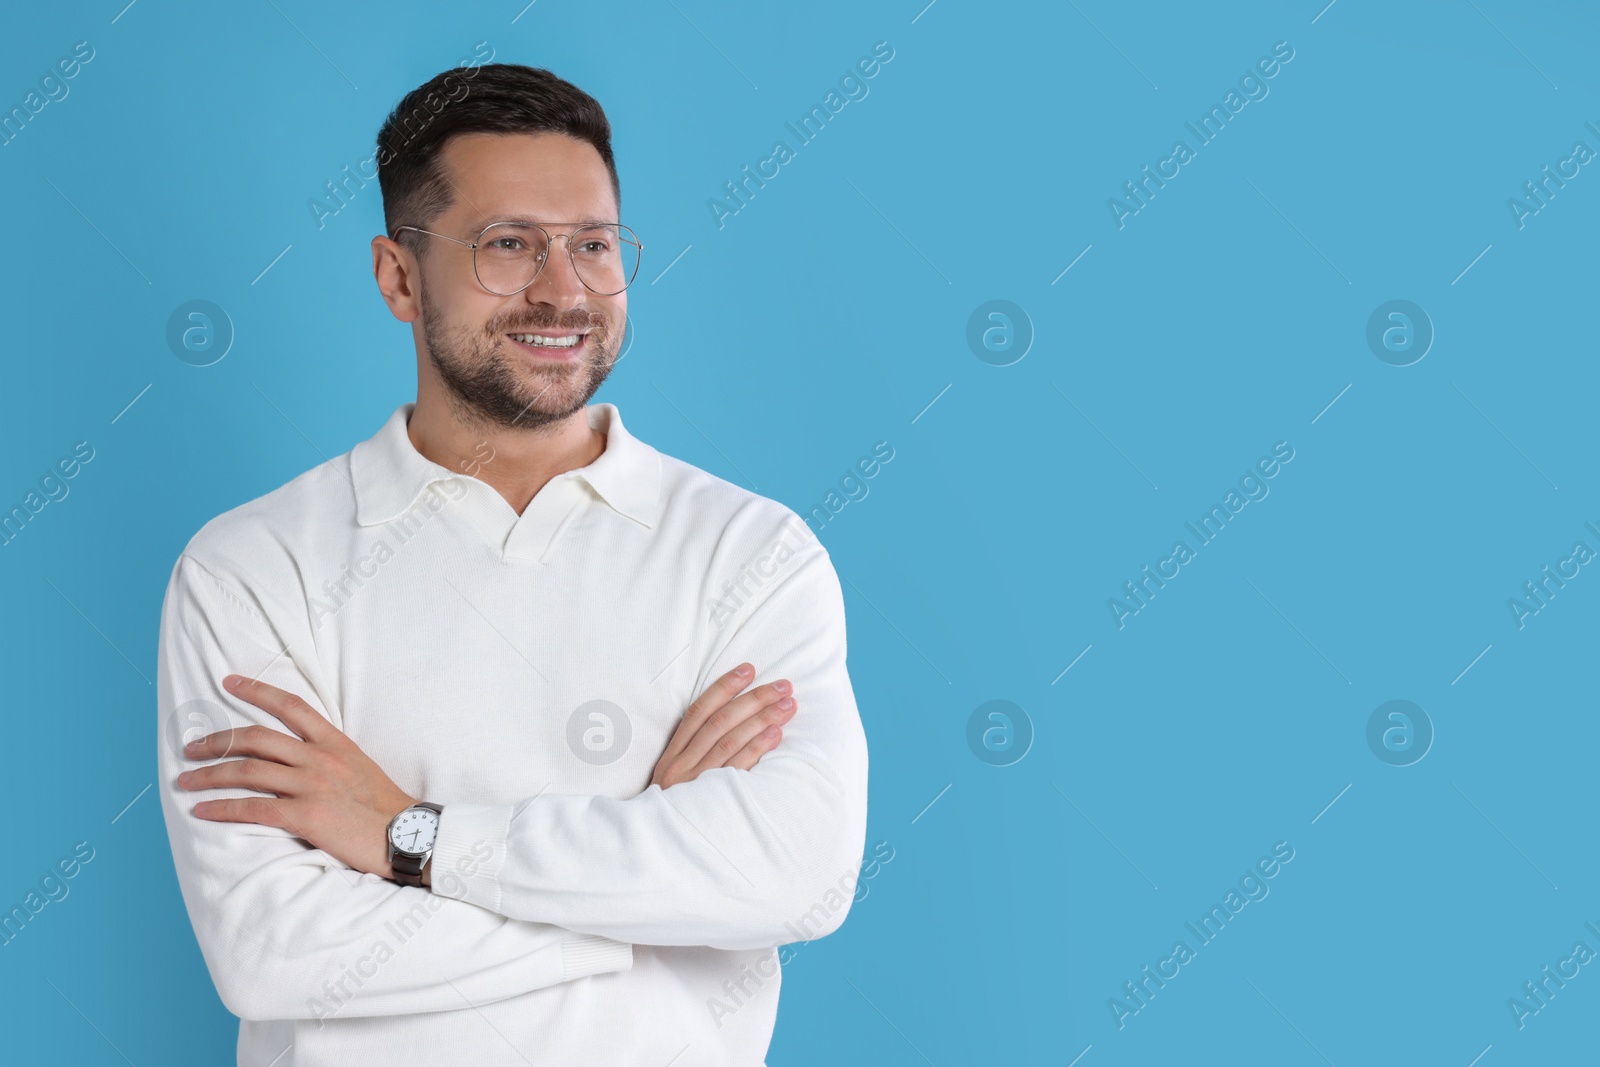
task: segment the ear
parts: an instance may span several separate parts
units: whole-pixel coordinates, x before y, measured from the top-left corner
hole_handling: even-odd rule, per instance
[[[420,264],[411,252],[390,238],[381,235],[373,238],[372,245],[375,280],[382,296],[394,316],[401,322],[413,322],[420,318],[421,308],[419,283],[420,277]]]

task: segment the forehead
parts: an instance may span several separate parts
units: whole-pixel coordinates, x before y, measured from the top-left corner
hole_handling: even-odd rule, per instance
[[[448,216],[482,224],[501,219],[519,217],[561,222],[585,220],[617,221],[617,208],[608,171],[597,150],[587,142],[559,133],[470,133],[451,138],[441,153],[444,171],[454,188]]]

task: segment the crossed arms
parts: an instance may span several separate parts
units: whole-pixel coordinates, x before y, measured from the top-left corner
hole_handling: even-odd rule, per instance
[[[807,707],[785,724],[781,748],[763,753],[743,742],[714,751],[707,739],[724,731],[746,738],[757,729],[731,722],[728,697],[698,702],[670,744],[650,786],[632,799],[547,793],[507,805],[446,803],[433,858],[434,888],[410,888],[387,880],[385,866],[338,843],[331,803],[300,810],[269,786],[201,784],[212,818],[199,816],[177,774],[234,750],[290,751],[311,733],[356,764],[365,757],[333,727],[320,677],[249,593],[185,553],[174,568],[162,612],[158,674],[160,793],[180,885],[204,957],[226,1007],[243,1019],[326,1018],[333,1003],[345,1017],[453,1010],[508,998],[575,978],[630,968],[633,943],[751,950],[803,939],[791,925],[858,868],[865,834],[866,747],[845,665],[842,597],[830,560],[814,543],[741,623],[715,639],[709,667],[721,675],[746,661],[789,681]],[[206,756],[187,758],[173,739],[186,722],[216,733]],[[254,673],[264,685],[243,700],[221,687],[230,671]],[[303,700],[301,723],[251,702],[283,700],[266,689]],[[400,810],[407,798],[379,790],[372,804]],[[844,921],[846,907],[819,930],[807,927],[805,937],[822,937]],[[742,696],[744,708],[765,708],[776,695]],[[357,968],[359,995],[336,996]],[[216,775],[230,763],[213,763],[204,773]]]

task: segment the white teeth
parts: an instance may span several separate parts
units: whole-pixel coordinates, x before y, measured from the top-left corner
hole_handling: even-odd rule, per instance
[[[581,339],[581,335],[569,335],[557,338],[550,338],[533,334],[516,334],[510,336],[518,342],[535,346],[546,347],[573,347],[578,344]]]

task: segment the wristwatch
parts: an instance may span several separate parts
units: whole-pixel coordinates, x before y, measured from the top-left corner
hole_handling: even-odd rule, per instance
[[[390,822],[387,829],[388,859],[394,873],[394,880],[402,885],[421,887],[421,876],[431,857],[439,826],[442,808],[438,803],[420,802],[397,814]]]

